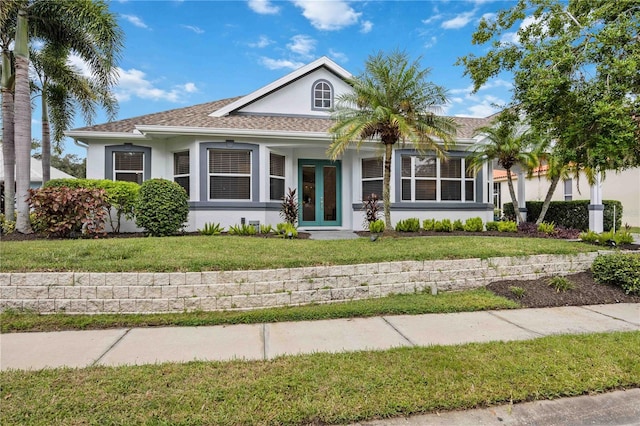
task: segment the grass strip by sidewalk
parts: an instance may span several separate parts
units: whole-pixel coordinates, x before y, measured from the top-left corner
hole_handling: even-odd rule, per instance
[[[640,331],[605,334],[555,336],[526,341],[394,349],[389,351],[304,355],[257,362],[201,362],[107,368],[45,370],[37,372],[12,371],[2,373],[0,425],[96,424],[145,424],[288,425],[342,423],[436,411],[464,409],[502,403],[562,397],[640,386]]]
[[[506,309],[520,307],[516,302],[497,296],[484,288],[460,292],[445,292],[434,296],[427,292],[414,294],[394,295],[376,299],[361,300],[337,303],[263,309],[247,311],[191,312],[187,313],[82,315],[55,314],[45,315],[29,312],[6,311],[0,314],[0,329],[1,333],[14,332],[74,330],[162,326],[202,326],[232,324],[246,324],[272,322],[314,320],[342,318],[367,317],[383,315],[465,312],[495,309]]]
[[[155,272],[268,269],[325,265],[340,265],[412,260],[424,260],[526,256],[541,254],[572,254],[595,251],[599,248],[590,244],[551,239],[468,236],[442,236],[434,237],[394,238],[385,237],[372,243],[368,238],[326,241],[314,240],[289,240],[270,238],[192,236],[153,238],[132,238],[93,240],[61,240],[3,241],[0,272],[61,271],[119,272]]]

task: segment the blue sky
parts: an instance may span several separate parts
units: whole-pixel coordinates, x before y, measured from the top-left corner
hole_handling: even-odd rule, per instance
[[[458,57],[471,53],[482,54],[484,48],[471,45],[471,35],[482,16],[490,17],[498,10],[512,6],[514,1],[468,0],[396,1],[293,0],[289,1],[201,1],[175,0],[155,1],[122,0],[110,2],[110,9],[118,15],[120,25],[125,34],[125,45],[119,65],[120,80],[115,92],[120,104],[119,119],[247,94],[324,55],[330,58],[355,75],[360,73],[368,56],[379,51],[405,50],[412,58],[422,57],[421,64],[432,69],[429,80],[447,88],[450,101],[444,111],[449,115],[485,117],[498,110],[491,104],[505,104],[510,100],[510,84],[508,76],[495,79],[477,93],[472,95],[470,78],[463,76],[463,67],[454,65]],[[84,156],[85,152],[67,139],[64,151]],[[40,138],[37,108],[34,113],[33,137]],[[95,123],[105,122],[101,113]],[[74,127],[85,126],[79,118]]]

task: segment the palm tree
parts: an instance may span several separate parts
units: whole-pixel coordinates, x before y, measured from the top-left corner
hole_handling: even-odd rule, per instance
[[[496,118],[496,125],[478,128],[475,133],[484,135],[486,138],[472,147],[471,153],[466,160],[468,169],[477,171],[484,164],[491,161],[497,161],[498,165],[506,170],[509,190],[516,215],[517,222],[521,224],[523,220],[518,208],[518,203],[513,184],[512,169],[516,164],[530,171],[538,163],[534,147],[538,144],[539,137],[528,128],[522,131],[524,127],[519,125],[518,118],[512,110],[505,110]]]
[[[418,152],[434,151],[439,157],[444,157],[446,149],[453,144],[456,131],[456,124],[451,118],[440,116],[436,114],[440,106],[448,103],[444,88],[426,80],[430,70],[421,68],[418,60],[410,62],[405,52],[396,51],[387,56],[382,52],[368,58],[363,75],[347,80],[353,90],[337,97],[336,107],[331,115],[335,122],[330,131],[333,136],[333,141],[329,147],[328,154],[334,161],[353,143],[358,149],[365,140],[379,141],[384,148],[383,200],[386,229],[392,229],[390,211],[390,180],[393,149],[398,142],[410,142]]]
[[[36,90],[41,94],[42,122],[42,152],[43,184],[50,180],[51,152],[51,136],[53,132],[54,149],[60,154],[60,143],[64,136],[64,132],[72,124],[76,110],[80,109],[86,123],[91,125],[98,103],[107,112],[109,121],[114,119],[117,111],[117,101],[107,88],[101,87],[92,80],[82,75],[79,70],[68,64],[69,50],[62,46],[54,46],[48,42],[42,49],[31,54],[32,62],[37,75]]]
[[[14,139],[16,154],[15,166],[17,171],[16,182],[16,201],[18,213],[16,229],[20,233],[31,233],[28,215],[27,192],[29,184],[31,129],[31,108],[29,94],[29,80],[28,76],[29,58],[28,46],[30,36],[34,36],[55,46],[64,46],[87,62],[92,72],[92,77],[98,86],[107,89],[112,88],[117,78],[115,63],[121,46],[122,34],[117,24],[115,15],[109,12],[107,3],[102,0],[3,0],[0,15],[0,28],[4,28],[15,18],[17,22],[14,53],[15,59],[15,74]]]
[[[14,112],[14,56],[10,48],[15,32],[15,3],[1,2],[0,7],[0,48],[2,52],[1,84],[2,98],[2,129],[3,133],[2,142],[5,198],[4,211],[5,219],[13,221],[15,216],[15,176]]]

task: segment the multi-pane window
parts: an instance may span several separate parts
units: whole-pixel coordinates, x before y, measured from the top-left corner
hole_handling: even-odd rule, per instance
[[[221,199],[230,200],[251,200],[251,150],[209,149],[208,169],[209,181],[209,199],[216,200]]]
[[[330,109],[332,106],[332,97],[333,99],[332,89],[328,82],[323,81],[319,81],[314,85],[313,92],[313,104],[314,108],[323,109]]]
[[[124,181],[135,182],[141,185],[144,179],[144,152],[133,152],[127,151],[125,152],[113,152],[113,176],[115,181]]]
[[[472,172],[465,171],[464,159],[458,158],[451,158],[444,160],[440,160],[435,157],[419,157],[406,155],[401,157],[401,197],[403,201],[460,201],[473,202],[475,197],[475,179]]]
[[[190,172],[189,151],[180,152],[174,153],[174,164],[173,169],[174,177],[174,181],[180,185],[190,195]]]
[[[283,200],[285,193],[285,157],[281,155],[270,153],[270,200]]]
[[[567,201],[571,201],[572,199],[572,179],[567,179],[563,181],[564,185],[564,200]]]
[[[367,200],[371,194],[376,194],[379,199],[382,199],[383,185],[383,161],[377,158],[367,158],[362,160],[362,201]]]
[[[493,182],[493,203],[495,208],[501,208],[502,205],[501,200],[501,183],[497,182]]]

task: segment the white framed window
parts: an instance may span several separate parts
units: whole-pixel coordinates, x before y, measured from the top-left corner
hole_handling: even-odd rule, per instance
[[[493,185],[493,203],[495,208],[501,208],[502,205],[501,200],[501,183],[499,182],[494,182]]]
[[[144,152],[128,151],[115,151],[113,154],[113,181],[127,181],[142,184],[144,177]]]
[[[572,187],[573,187],[572,183],[572,179],[567,179],[563,181],[564,187],[564,200],[567,201],[572,201]]]
[[[313,109],[331,109],[333,105],[333,91],[332,87],[329,82],[323,80],[316,82],[313,86]]]
[[[270,191],[270,200],[283,200],[285,195],[285,157],[274,153],[270,153]]]
[[[209,200],[251,200],[252,150],[213,149],[209,149],[208,154]]]
[[[367,200],[371,194],[376,194],[379,200],[383,198],[383,161],[378,158],[366,158],[361,160],[362,180],[362,201]]]
[[[190,166],[189,151],[183,151],[174,153],[173,157],[173,166],[174,182],[178,183],[190,196]]]
[[[443,160],[433,157],[423,157],[403,155],[401,159],[401,201],[450,201],[475,202],[475,178],[472,172],[466,171],[464,158],[450,158]]]

